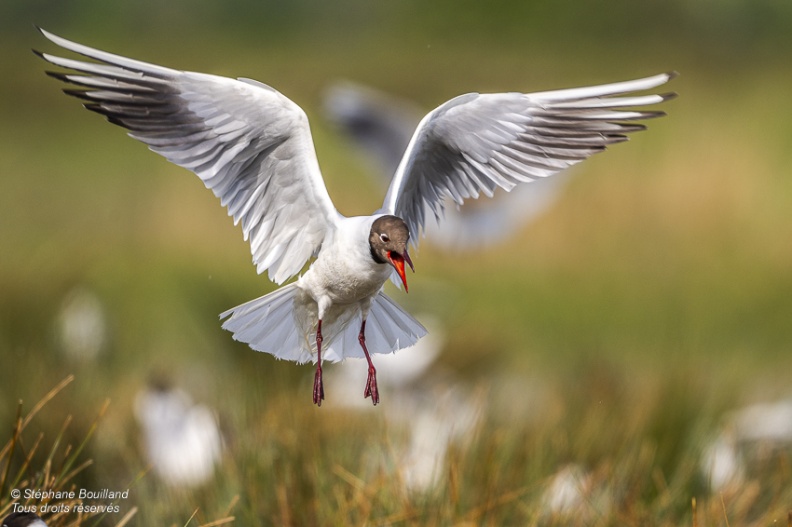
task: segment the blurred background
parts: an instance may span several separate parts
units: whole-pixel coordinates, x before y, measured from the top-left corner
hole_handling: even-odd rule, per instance
[[[30,423],[22,436],[28,453],[40,433],[44,445],[23,468],[21,449],[0,461],[32,477],[43,465],[68,415],[72,417],[60,445],[81,443],[108,398],[110,405],[79,457],[92,462],[73,481],[87,488],[132,488],[123,512],[139,507],[132,524],[169,525],[199,525],[234,515],[236,525],[469,525],[602,524],[688,525],[694,513],[700,525],[782,521],[790,504],[790,413],[792,354],[792,4],[779,0],[709,0],[584,3],[566,0],[421,2],[196,0],[109,2],[94,0],[6,0],[0,4],[0,272],[0,431],[12,431],[20,403],[23,414],[69,374],[75,377]],[[666,87],[680,97],[662,106],[669,116],[648,123],[650,129],[573,168],[553,205],[501,243],[460,253],[427,241],[413,257],[418,272],[410,277],[410,295],[390,289],[391,296],[438,334],[425,370],[385,390],[381,406],[369,411],[345,404],[347,383],[361,400],[365,376],[328,378],[323,408],[311,405],[312,367],[279,362],[235,342],[220,327],[218,313],[274,289],[265,276],[257,276],[240,230],[193,174],[170,164],[61,93],[31,49],[61,53],[35,30],[34,24],[78,42],[165,66],[259,80],[276,88],[307,111],[330,196],[344,215],[368,214],[380,205],[385,189],[376,161],[355,148],[323,112],[323,95],[338,80],[353,81],[408,100],[426,112],[461,93],[545,90],[613,82],[674,70],[682,74]],[[168,437],[197,457],[183,463],[210,467],[190,474],[163,467]],[[744,414],[760,403],[768,410],[762,425],[741,425]],[[776,432],[771,439],[745,437],[763,425]],[[121,515],[107,515],[99,524],[116,525]],[[7,485],[0,497],[0,514],[8,504]],[[156,430],[163,419],[172,433]]]

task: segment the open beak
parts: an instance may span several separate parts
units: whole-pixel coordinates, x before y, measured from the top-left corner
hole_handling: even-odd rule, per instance
[[[405,261],[414,273],[414,267],[406,248],[402,255],[393,251],[389,251],[387,256],[391,264],[396,270],[400,277],[405,288],[405,292],[408,292],[408,287],[405,272]]]

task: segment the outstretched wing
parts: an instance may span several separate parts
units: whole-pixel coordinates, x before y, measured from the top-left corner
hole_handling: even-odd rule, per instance
[[[170,161],[194,172],[228,209],[236,224],[241,222],[245,239],[250,241],[253,260],[259,273],[268,270],[270,279],[279,284],[298,273],[308,259],[318,251],[329,231],[335,228],[339,216],[327,192],[319,168],[306,115],[297,105],[274,89],[258,82],[176,70],[130,59],[91,48],[41,30],[44,36],[59,46],[97,61],[85,62],[36,52],[48,62],[78,73],[48,73],[56,78],[81,88],[63,90],[68,94],[86,100],[85,107],[106,116],[109,121],[130,130],[130,136],[143,142]]]
[[[428,211],[439,220],[443,211],[443,200],[450,197],[460,206],[465,199],[478,198],[481,192],[490,197],[497,186],[509,191],[519,183],[550,176],[605,149],[608,145],[627,140],[626,133],[644,130],[644,126],[633,121],[661,116],[664,112],[633,110],[629,108],[659,103],[676,95],[627,95],[633,92],[654,88],[670,80],[676,74],[668,73],[637,80],[598,86],[527,94],[517,93],[485,94],[471,93],[454,98],[431,112],[421,121],[392,180],[381,211],[399,216],[406,221],[417,244],[417,233],[424,228]]]

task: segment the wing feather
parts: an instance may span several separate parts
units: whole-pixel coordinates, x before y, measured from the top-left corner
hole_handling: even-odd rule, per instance
[[[418,126],[397,169],[385,198],[381,212],[398,215],[406,221],[411,231],[416,234],[424,230],[427,210],[439,219],[443,212],[443,201],[449,198],[461,206],[466,199],[477,198],[481,192],[490,197],[497,186],[509,191],[519,184],[550,176],[603,150],[610,145],[627,140],[627,134],[643,130],[646,126],[633,122],[663,116],[664,112],[640,110],[635,107],[657,104],[672,98],[675,94],[634,95],[633,92],[651,89],[668,82],[676,74],[668,73],[642,79],[598,86],[533,93],[467,94],[452,99],[428,114]],[[419,236],[412,236],[416,244]]]
[[[253,259],[259,273],[267,271],[271,280],[279,284],[298,273],[309,258],[317,253],[325,239],[336,226],[339,217],[326,190],[319,168],[306,115],[297,105],[269,86],[247,79],[234,79],[166,68],[94,49],[40,30],[46,38],[65,49],[90,58],[93,62],[65,58],[43,53],[37,53],[52,64],[72,71],[48,73],[55,78],[78,87],[64,92],[86,101],[84,107],[103,115],[111,122],[129,130],[129,135],[172,162],[194,172],[228,209],[236,224],[241,223],[244,238],[250,242]]]

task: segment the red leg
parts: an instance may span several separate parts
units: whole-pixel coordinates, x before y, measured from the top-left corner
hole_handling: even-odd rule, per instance
[[[376,371],[366,346],[365,339],[365,330],[366,320],[364,319],[362,323],[358,338],[363,350],[369,366],[368,371],[368,376],[366,386],[364,392],[364,397],[371,397],[374,405],[376,405],[380,402],[376,377]]]
[[[321,402],[325,398],[324,395],[322,379],[322,372],[321,347],[323,339],[321,331],[322,321],[319,320],[316,334],[317,352],[317,365],[314,382],[313,393],[313,401],[317,406],[321,406]]]

